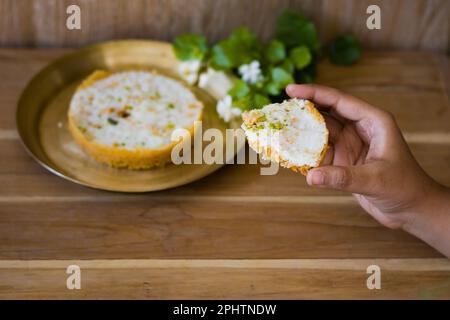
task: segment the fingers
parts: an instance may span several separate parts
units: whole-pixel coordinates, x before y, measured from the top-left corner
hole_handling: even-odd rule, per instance
[[[324,157],[322,161],[322,165],[326,166],[332,164],[334,159],[334,154],[335,152],[333,144],[329,144],[325,153]]]
[[[373,167],[369,165],[360,165],[356,166],[326,166],[317,168],[309,171],[307,177],[307,181],[309,185],[319,187],[345,191],[353,193],[368,195],[374,195],[377,191],[377,175]]]
[[[330,165],[333,163],[335,150],[334,147],[334,142],[336,142],[340,133],[342,129],[342,125],[335,119],[332,117],[327,115],[323,115],[324,117],[329,134],[329,141],[327,149],[322,162],[322,165]]]
[[[337,141],[342,129],[342,124],[337,120],[331,116],[324,114],[323,115],[323,116],[325,120],[326,126],[329,132],[329,141],[333,142]]]
[[[363,101],[332,88],[318,85],[302,85],[292,84],[287,86],[286,91],[289,96],[307,99],[311,100],[315,103],[319,104],[323,106],[328,106],[337,112],[337,114],[347,119],[355,121],[359,121],[365,118],[370,117],[379,116],[380,110]]]

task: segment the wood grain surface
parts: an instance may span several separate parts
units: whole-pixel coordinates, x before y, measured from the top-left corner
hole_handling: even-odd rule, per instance
[[[439,259],[411,259],[407,261],[395,259],[350,259],[306,259],[302,260],[112,260],[78,261],[34,261],[30,263],[21,261],[10,261],[0,265],[0,271],[9,277],[4,277],[0,291],[0,298],[11,298],[38,299],[44,297],[56,299],[242,299],[340,299],[344,298],[365,299],[448,299],[450,292],[450,261]],[[81,290],[66,290],[66,267],[74,263],[80,266],[82,273]],[[382,285],[380,290],[368,290],[366,286],[367,275],[366,267],[375,264],[381,267],[382,273]]]
[[[202,0],[45,0],[0,0],[0,46],[78,46],[105,40],[124,38],[146,38],[168,40],[184,32],[198,32],[206,35],[211,42],[227,36],[235,26],[247,25],[265,40],[272,36],[276,18],[283,9],[290,8],[303,13],[314,21],[319,31],[322,41],[326,42],[342,33],[352,33],[362,41],[365,47],[382,49],[423,49],[445,51],[449,49],[449,29],[448,20],[450,5],[449,0]],[[366,26],[366,8],[372,4],[380,5],[381,11],[382,30],[368,30]],[[71,4],[78,4],[81,9],[81,30],[67,30],[66,25],[66,8]]]
[[[383,227],[366,214],[348,194],[308,188],[303,177],[288,170],[282,170],[275,176],[261,176],[257,165],[228,165],[212,175],[189,185],[166,191],[144,194],[121,194],[88,189],[63,180],[47,172],[31,159],[20,144],[15,128],[14,114],[17,100],[26,83],[40,68],[68,50],[0,49],[0,178],[0,298],[320,298],[450,298],[450,263],[432,248],[404,232]],[[320,64],[318,82],[337,87],[393,112],[409,143],[414,154],[427,172],[442,183],[450,185],[450,113],[447,82],[449,58],[438,54],[414,52],[366,52],[360,62],[352,68],[336,67],[324,61]],[[65,289],[66,267],[70,264],[80,264],[82,271],[82,291]],[[366,289],[366,267],[377,263],[382,269],[382,290]]]

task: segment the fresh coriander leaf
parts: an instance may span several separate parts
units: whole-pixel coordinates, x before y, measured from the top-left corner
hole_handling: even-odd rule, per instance
[[[240,26],[233,30],[229,37],[229,40],[234,41],[241,43],[247,43],[250,47],[255,46],[260,46],[260,42],[256,36],[257,35],[253,34],[247,27]]]
[[[231,43],[225,40],[223,40],[218,43],[212,48],[211,60],[211,64],[214,69],[221,70],[228,70],[234,67],[236,63],[237,57],[236,59],[236,54],[233,47]]]
[[[252,94],[254,93],[250,93],[246,96],[238,99],[233,99],[233,106],[240,108],[242,110],[249,110],[257,108],[260,108],[268,104],[270,104],[270,99],[265,95],[260,93]]]
[[[173,46],[173,50],[177,58],[182,61],[195,60],[202,60],[205,56],[208,50],[207,43],[205,37],[197,34],[189,33],[176,37]]]
[[[312,59],[312,57],[309,49],[305,46],[297,46],[291,50],[289,55],[296,68],[300,70],[307,66],[311,63]]]
[[[286,51],[285,46],[281,41],[277,40],[273,40],[266,46],[265,51],[265,59],[271,63],[276,63],[280,62],[286,58]]]
[[[286,71],[291,74],[293,73],[295,69],[295,65],[294,64],[290,59],[286,59],[279,67],[283,68]]]
[[[261,108],[266,105],[270,104],[270,100],[266,95],[260,94],[256,93],[253,98],[254,102],[253,108]]]
[[[273,81],[278,84],[279,87],[284,87],[288,85],[289,84],[294,82],[294,80],[291,74],[286,71],[282,68],[278,67],[272,68],[271,75],[272,81]]]
[[[280,67],[273,67],[270,71],[270,80],[263,88],[266,93],[273,96],[278,95],[279,95],[284,88],[289,84],[294,82],[294,80],[291,74],[282,68]]]
[[[268,83],[263,88],[266,93],[270,95],[275,96],[279,94],[280,94],[281,90],[277,83],[276,83],[272,81]]]
[[[338,36],[334,41],[333,40],[330,44],[327,49],[327,53],[328,57],[332,63],[339,65],[351,65],[357,61],[361,57],[362,49],[360,43],[353,37],[349,35]]]
[[[316,52],[320,49],[320,44],[314,24],[298,13],[291,10],[286,10],[278,17],[276,28],[276,38],[280,40],[289,48],[301,45],[306,45],[312,52]]]
[[[260,41],[248,28],[244,27],[239,27],[234,30],[230,36],[229,42],[231,42],[236,54],[236,59],[234,67],[238,67],[243,64],[247,64],[254,60],[259,60],[261,55],[262,45]]]
[[[229,90],[228,94],[234,99],[240,99],[250,94],[250,90],[251,92],[249,85],[244,81],[239,79],[239,80],[236,81],[233,87]]]
[[[257,82],[252,84],[252,87],[258,89],[264,88],[263,87],[265,83],[265,79],[266,80],[264,76],[260,79],[262,80],[257,81]]]
[[[252,108],[252,97],[251,95],[247,95],[247,96],[237,99],[233,99],[233,106],[240,108],[242,110],[251,110]]]
[[[229,37],[221,41],[212,48],[211,63],[214,69],[227,70],[239,67],[240,65],[249,63],[253,60],[260,60],[262,45],[258,38],[246,27],[240,27],[235,29]]]

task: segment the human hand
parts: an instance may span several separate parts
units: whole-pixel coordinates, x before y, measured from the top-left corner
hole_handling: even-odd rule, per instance
[[[429,221],[436,220],[441,226],[433,225],[433,231],[450,234],[450,212],[445,208],[450,198],[448,190],[431,179],[422,169],[412,155],[392,115],[361,100],[331,88],[317,85],[289,85],[286,89],[288,96],[312,100],[323,113],[329,132],[329,148],[325,156],[322,166],[308,171],[307,183],[312,186],[347,191],[353,193],[361,206],[380,223],[391,228],[402,228],[418,236],[428,242],[436,242],[435,235],[419,234],[428,232],[430,228],[424,231],[422,225],[417,227],[416,223],[428,224],[432,222],[425,222],[424,215],[428,218],[438,215],[437,219],[429,219]],[[450,242],[443,251],[450,255]],[[444,235],[449,243],[448,235]]]

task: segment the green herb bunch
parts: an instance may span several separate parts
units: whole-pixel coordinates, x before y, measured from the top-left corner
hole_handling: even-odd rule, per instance
[[[238,27],[229,36],[209,48],[205,37],[197,34],[185,34],[176,38],[173,45],[174,53],[179,60],[183,61],[200,60],[202,65],[215,69],[233,73],[239,78],[228,92],[232,99],[234,106],[243,110],[259,108],[271,102],[278,102],[287,98],[283,90],[290,83],[308,83],[313,82],[316,75],[316,67],[318,59],[325,53],[333,64],[350,65],[360,58],[361,48],[357,40],[348,35],[339,37],[322,50],[315,26],[312,22],[297,12],[290,10],[285,10],[278,18],[275,31],[275,38],[265,44],[246,27]]]

